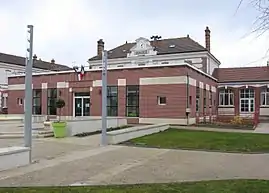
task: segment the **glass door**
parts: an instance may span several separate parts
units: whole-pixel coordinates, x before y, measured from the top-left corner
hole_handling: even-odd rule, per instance
[[[84,97],[83,100],[83,115],[81,116],[90,116],[90,97]]]
[[[74,107],[75,105],[74,109],[75,107],[75,116],[82,116],[83,112],[82,113],[83,110],[82,105],[83,103],[82,98],[75,98],[75,102]]]

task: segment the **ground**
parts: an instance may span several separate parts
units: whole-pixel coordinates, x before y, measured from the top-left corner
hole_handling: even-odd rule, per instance
[[[181,129],[171,128],[167,130],[159,133],[158,133],[141,137],[125,142],[125,144],[144,146],[148,147],[169,148],[193,149],[222,151],[223,152],[260,152],[269,152],[269,142],[268,144],[269,134],[247,133],[224,132],[202,131],[198,131],[187,129]]]
[[[125,185],[118,185],[102,186],[80,187],[46,187],[16,188],[17,189],[6,188],[0,189],[0,193],[2,192],[4,193],[13,191],[17,193],[29,193],[27,192],[36,193],[58,193],[62,192],[69,193],[81,193],[85,192],[104,193],[157,193],[155,192],[164,193],[170,192],[191,193],[219,193],[223,192],[228,193],[269,193],[269,181],[257,180],[227,180],[225,181],[210,181],[183,183],[157,184],[147,184]]]
[[[42,139],[34,140],[33,152],[35,163],[28,166],[1,172],[0,179],[0,186],[38,186],[84,184],[96,185],[109,184],[124,184],[147,183],[164,183],[190,181],[227,179],[264,179],[269,180],[269,168],[268,166],[269,154],[251,154],[229,153],[194,151],[149,148],[131,147],[117,145],[103,147],[99,146],[100,135],[88,136],[90,137],[78,138],[56,139]],[[13,143],[22,143],[22,139]],[[6,142],[12,145],[12,141]],[[0,140],[3,146],[3,140]]]

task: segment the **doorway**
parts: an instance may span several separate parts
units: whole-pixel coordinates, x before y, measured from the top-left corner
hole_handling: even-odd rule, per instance
[[[253,113],[255,108],[255,94],[253,89],[241,89],[240,92],[240,112],[243,113]]]
[[[74,93],[73,108],[73,113],[75,117],[86,116],[90,116],[90,97],[89,92],[81,92],[79,93]]]

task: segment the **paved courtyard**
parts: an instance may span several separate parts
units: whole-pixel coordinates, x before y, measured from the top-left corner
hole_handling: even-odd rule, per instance
[[[49,139],[37,140],[33,150],[34,158],[39,160],[38,162],[28,166],[6,171],[0,173],[0,186],[29,186],[52,185],[91,184],[111,184],[165,182],[186,181],[200,180],[219,179],[242,178],[269,179],[269,154],[236,154],[195,151],[173,150],[119,146],[112,146],[100,147],[98,143],[100,135],[83,138],[71,138],[55,141],[58,139]],[[46,157],[51,155],[52,159]]]

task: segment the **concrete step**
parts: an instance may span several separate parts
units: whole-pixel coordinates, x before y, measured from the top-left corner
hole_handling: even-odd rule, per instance
[[[0,139],[11,139],[22,138],[24,137],[24,133],[22,132],[1,132],[0,135]],[[39,138],[54,137],[54,135],[53,131],[48,130],[44,130],[44,131],[33,132],[32,135],[33,138]]]

